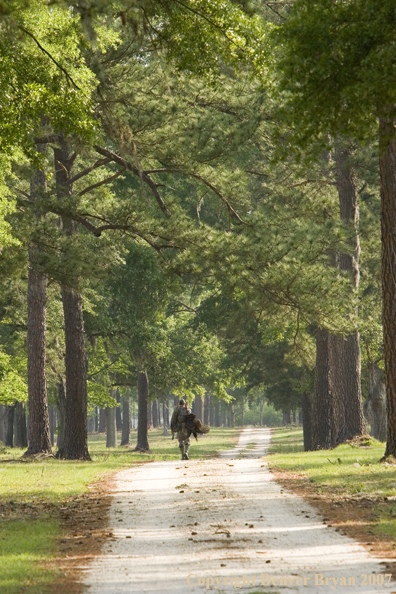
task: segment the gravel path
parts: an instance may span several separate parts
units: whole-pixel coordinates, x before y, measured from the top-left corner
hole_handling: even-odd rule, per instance
[[[342,593],[387,594],[396,591],[396,584],[383,575],[384,564],[368,555],[363,548],[325,524],[320,516],[301,498],[283,490],[272,478],[262,457],[270,440],[270,431],[266,429],[244,429],[236,449],[221,453],[219,459],[151,463],[118,472],[109,522],[109,529],[115,537],[105,545],[103,552],[85,571],[84,580],[88,594],[130,594],[134,593],[189,594],[213,591],[225,593],[240,591],[247,592],[325,594],[332,592]]]

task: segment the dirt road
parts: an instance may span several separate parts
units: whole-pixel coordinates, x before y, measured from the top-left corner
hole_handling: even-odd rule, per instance
[[[364,549],[326,524],[304,500],[283,490],[272,478],[263,457],[271,435],[269,429],[247,429],[242,432],[237,448],[221,454],[219,459],[152,463],[118,473],[108,529],[115,536],[104,548],[103,553],[85,570],[84,581],[89,594],[163,593],[192,594],[213,591],[227,593],[241,590],[245,592],[280,592],[313,594],[342,593],[388,594],[396,591],[396,585],[383,574],[384,564],[368,555]]]

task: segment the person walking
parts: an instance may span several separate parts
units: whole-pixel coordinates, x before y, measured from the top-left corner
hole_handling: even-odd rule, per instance
[[[186,418],[191,412],[188,407],[187,402],[183,399],[181,399],[177,407],[175,408],[171,418],[171,423],[172,439],[174,439],[174,434],[177,433],[177,438],[179,442],[179,447],[181,454],[181,460],[189,460],[188,454],[190,446],[190,433],[187,429],[186,424]]]

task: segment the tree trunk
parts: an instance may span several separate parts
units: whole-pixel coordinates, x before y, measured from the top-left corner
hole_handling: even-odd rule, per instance
[[[152,423],[154,428],[157,428],[159,424],[158,415],[158,400],[154,400],[152,403]]]
[[[230,403],[230,424],[233,429],[235,426],[235,408],[233,403]]]
[[[210,425],[210,400],[208,395],[205,395],[204,400],[204,418],[202,419],[204,423],[205,424]]]
[[[330,449],[332,446],[332,401],[330,383],[329,354],[329,334],[327,330],[323,329],[318,329],[316,339],[316,362],[313,409],[313,449]]]
[[[56,423],[55,414],[55,410],[52,406],[50,407],[49,408],[49,419],[50,433],[51,443],[53,447],[55,444],[55,429]]]
[[[148,379],[146,370],[138,373],[138,427],[137,444],[135,450],[145,452],[149,451],[148,436]]]
[[[63,447],[64,447],[65,425],[65,415],[66,401],[64,383],[62,379],[58,384],[58,414],[59,426],[57,438],[57,445],[58,449],[57,453],[57,457],[62,457]]]
[[[99,432],[99,411],[98,407],[95,407],[95,414],[94,418],[95,422],[94,427],[94,432],[97,433]]]
[[[108,407],[105,409],[106,413],[106,447],[108,448],[113,447],[117,447],[117,437],[116,414],[116,407]],[[113,391],[112,395],[113,399],[115,397],[115,393]]]
[[[116,407],[116,423],[117,431],[122,431],[122,425],[121,404],[121,399],[119,390],[118,388],[115,392],[115,396],[117,403],[119,406]]]
[[[15,410],[14,427],[14,443],[15,447],[24,448],[28,447],[27,432],[26,422],[25,405],[21,402],[17,402]]]
[[[291,412],[290,410],[284,411],[286,410],[282,411],[283,415],[283,425],[290,425],[291,423]]]
[[[6,410],[6,406],[1,404],[0,405],[0,440],[3,444],[5,440],[5,435],[6,431],[5,424]]]
[[[365,402],[364,408],[370,427],[370,433],[372,436],[380,441],[386,441],[387,428],[386,407],[386,391],[383,379],[383,372],[376,363],[370,362],[368,367],[369,377],[369,393]]]
[[[87,360],[85,348],[82,302],[81,294],[69,287],[62,285],[62,294],[65,330],[65,365],[66,387],[65,428],[64,448],[62,458],[67,459],[73,459],[90,460],[87,442]]]
[[[216,400],[216,402],[214,406],[214,410],[215,424],[216,427],[220,427],[220,404],[218,400]]]
[[[87,428],[88,434],[93,434],[95,431],[95,416],[89,416],[87,420]]]
[[[149,430],[153,427],[152,414],[152,403],[148,401],[147,402],[147,429]]]
[[[168,432],[169,427],[170,429],[170,423],[169,404],[169,400],[167,397],[164,401],[163,405],[164,423],[164,434],[165,436]]]
[[[162,406],[163,426],[163,435],[167,435],[168,431],[167,416],[167,402],[165,398],[164,398],[162,402]]]
[[[40,248],[37,244],[29,248],[28,290],[27,299],[27,344],[28,366],[28,391],[29,427],[28,436],[29,442],[26,455],[51,452],[51,442],[50,438],[46,376],[46,304],[47,277],[40,271]],[[44,171],[36,171],[31,184],[30,194],[31,200],[35,200],[46,190],[46,177]],[[45,145],[37,145],[37,152],[45,153]]]
[[[203,412],[204,414],[203,406],[204,408],[203,399],[200,395],[197,395],[195,401],[196,413],[195,413],[198,419],[200,419],[203,423],[204,416]]]
[[[260,406],[260,427],[264,426],[263,425],[263,412],[265,401],[264,397],[261,401]]]
[[[106,414],[104,409],[100,407],[99,412],[99,433],[105,433],[106,431]]]
[[[13,405],[9,405],[5,408],[7,408],[7,426],[5,440],[5,444],[7,447],[14,448],[14,424],[15,408],[15,404]]]
[[[90,460],[87,443],[87,360],[85,348],[85,338],[83,318],[82,298],[79,292],[70,286],[62,284],[61,288],[64,316],[65,342],[65,369],[66,391],[65,426],[65,436],[62,457],[66,459],[75,459]],[[73,191],[72,184],[67,183],[71,176],[72,159],[67,141],[60,141],[58,148],[54,149],[56,183],[58,200],[69,198]],[[65,235],[70,237],[77,232],[76,224],[66,217],[62,217],[62,224]]]
[[[244,427],[244,414],[245,402],[244,398],[242,398],[241,405],[241,426]]]
[[[361,390],[361,361],[359,339],[359,334],[357,330],[346,337],[338,336],[333,339],[331,346],[333,353],[330,359],[333,405],[333,444],[339,444],[365,432]],[[357,294],[359,283],[359,263],[360,245],[358,232],[359,220],[359,213],[356,186],[353,169],[350,164],[351,148],[341,139],[337,139],[335,146],[336,173],[340,210],[340,218],[351,230],[351,238],[349,242],[351,247],[351,254],[338,253],[338,264],[341,269],[349,274],[351,281],[351,292],[353,296]],[[355,309],[355,318],[357,323],[357,309]],[[332,358],[336,359],[332,366]]]
[[[304,451],[311,451],[314,449],[313,444],[313,436],[312,431],[313,427],[312,412],[312,405],[310,397],[308,393],[302,393],[302,413],[303,433],[304,447]]]
[[[396,457],[396,280],[396,235],[395,231],[396,211],[396,148],[394,107],[390,106],[384,109],[380,117],[379,130],[380,159],[381,199],[382,262],[383,323],[386,395],[387,399],[387,439],[385,455]]]
[[[122,412],[122,431],[121,446],[130,446],[131,417],[130,408],[130,402],[129,391],[124,396],[122,400],[123,411]]]

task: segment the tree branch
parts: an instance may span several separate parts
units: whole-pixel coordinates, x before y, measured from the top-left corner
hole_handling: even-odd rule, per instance
[[[61,135],[57,134],[51,134],[53,135],[49,135],[42,137],[35,137],[33,141],[37,144],[43,144],[56,143],[60,141],[61,139]]]
[[[18,28],[33,39],[42,52],[46,54],[55,65],[64,73],[66,77],[73,85],[76,89],[81,91],[81,88],[77,85],[64,67],[44,48],[32,33],[23,27],[24,26],[19,25]]]
[[[113,175],[101,181],[91,185],[86,188],[79,193],[79,196],[83,196],[85,194],[102,185],[103,185],[112,181],[121,175],[126,169],[124,166],[123,168]]]
[[[234,215],[240,223],[246,224],[239,216],[233,208],[227,199],[223,196],[219,190],[208,181],[204,178],[198,174],[192,173],[187,173],[177,169],[171,169],[164,168],[158,169],[148,170],[143,173],[149,174],[162,173],[177,173],[181,175],[193,177],[201,181],[208,187],[226,204],[228,211]]]
[[[79,179],[83,177],[91,172],[95,169],[108,163],[112,161],[112,159],[108,157],[104,159],[100,159],[97,161],[91,166],[85,169],[74,176],[68,180],[67,184],[72,184]]]
[[[163,213],[167,215],[171,215],[158,190],[157,184],[153,181],[145,171],[141,171],[131,163],[127,161],[115,153],[107,149],[101,147],[97,145],[93,146],[97,152],[102,155],[109,158],[115,162],[121,165],[127,169],[136,176],[140,178],[145,184],[149,186],[153,193]]]

